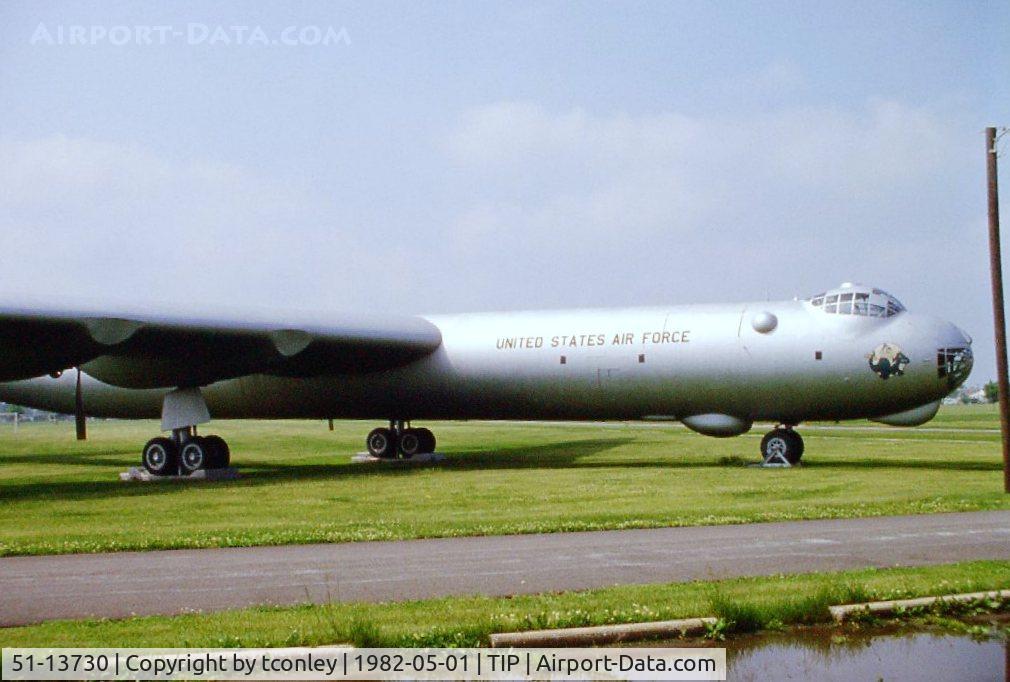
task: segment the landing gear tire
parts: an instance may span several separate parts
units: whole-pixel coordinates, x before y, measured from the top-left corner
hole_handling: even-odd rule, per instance
[[[428,428],[421,428],[416,430],[421,441],[422,453],[434,453],[436,446],[436,440],[434,435]]]
[[[142,463],[145,469],[152,475],[159,476],[175,475],[178,471],[178,451],[176,445],[171,439],[163,437],[156,437],[146,443],[142,452]]]
[[[791,465],[799,463],[804,453],[804,442],[800,434],[792,430],[787,430],[787,432],[794,441],[794,459],[790,460]]]
[[[419,432],[419,429],[406,429],[400,434],[399,443],[399,450],[403,457],[408,459],[417,454],[424,452],[424,440]]]
[[[184,443],[179,450],[179,465],[180,473],[188,475],[200,469],[211,468],[209,465],[212,458],[211,449],[208,445],[205,438],[201,437],[193,437]]]
[[[798,464],[803,454],[804,448],[803,441],[799,434],[791,429],[778,428],[765,435],[761,443],[761,453],[765,464],[781,464],[786,463],[790,465]]]
[[[386,428],[376,428],[369,433],[365,443],[368,451],[372,456],[385,459],[390,459],[395,458],[398,446],[396,434],[393,430]]]
[[[230,464],[230,449],[226,441],[218,435],[211,435],[203,438],[204,443],[208,450],[209,460],[205,468],[214,469],[227,468]]]

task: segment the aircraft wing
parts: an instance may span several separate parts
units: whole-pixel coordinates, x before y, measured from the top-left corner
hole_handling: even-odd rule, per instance
[[[434,325],[420,317],[385,315],[343,315],[289,320],[192,318],[172,315],[81,312],[0,305],[0,381],[22,380],[80,365],[87,373],[110,384],[130,388],[197,386],[249,374],[269,374],[301,377],[348,373],[362,373],[397,367],[432,353],[441,343],[441,333]]]

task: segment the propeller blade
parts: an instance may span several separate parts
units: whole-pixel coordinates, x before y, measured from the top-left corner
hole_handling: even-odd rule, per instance
[[[80,367],[76,367],[77,374],[76,377],[75,400],[75,414],[76,434],[77,440],[87,440],[86,416],[84,412],[84,408],[82,390],[82,375]]]

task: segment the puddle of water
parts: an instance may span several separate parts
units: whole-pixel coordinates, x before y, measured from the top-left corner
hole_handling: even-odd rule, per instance
[[[933,682],[962,681],[1010,682],[1010,641],[1005,634],[1006,617],[988,616],[967,621],[989,628],[992,636],[980,641],[968,635],[940,630],[914,630],[896,626],[867,631],[824,626],[796,628],[779,632],[764,632],[752,635],[733,636],[726,641],[717,643],[693,639],[643,643],[638,645],[679,647],[690,646],[718,646],[727,648],[728,680],[734,682],[756,680],[815,680],[828,682],[899,681]]]
[[[818,633],[791,632],[727,642],[728,679],[735,681],[778,679],[786,680],[859,681],[912,681],[985,681],[1010,682],[1010,642],[997,638],[977,642],[967,635],[924,632],[833,637]]]

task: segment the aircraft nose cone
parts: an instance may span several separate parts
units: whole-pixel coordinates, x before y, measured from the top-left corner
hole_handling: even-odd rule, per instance
[[[953,347],[971,347],[972,339],[967,333],[957,326],[952,323],[940,320],[937,320],[936,334],[938,346]]]
[[[956,334],[960,335],[965,345],[970,347],[972,343],[972,339],[969,334],[958,327],[952,324],[952,326]]]

